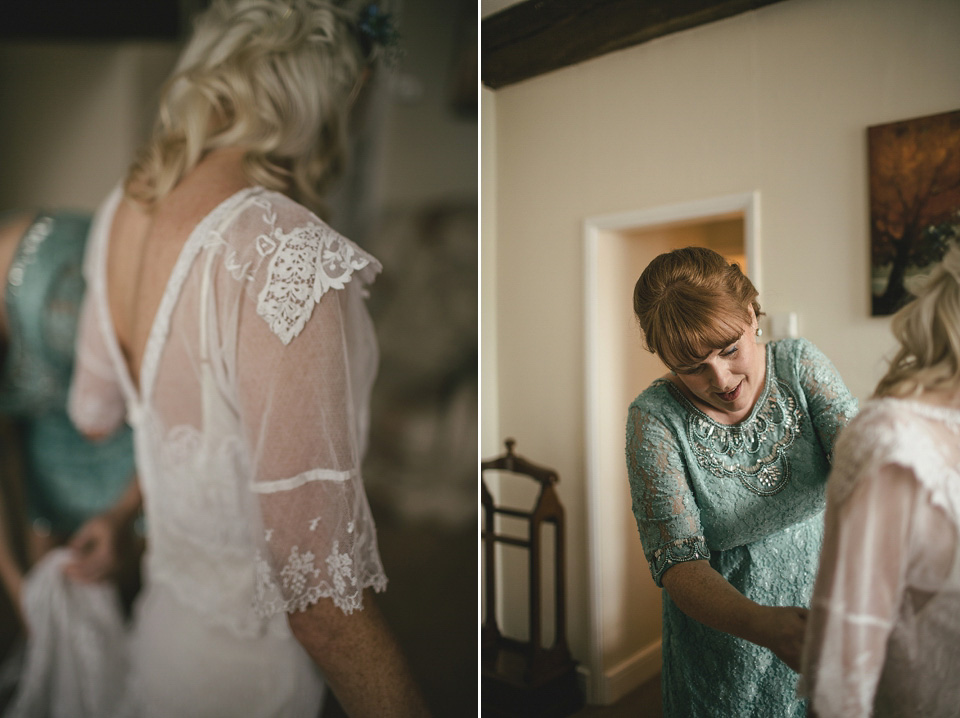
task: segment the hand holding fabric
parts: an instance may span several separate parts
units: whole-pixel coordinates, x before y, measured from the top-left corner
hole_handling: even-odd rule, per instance
[[[757,614],[760,620],[760,633],[765,637],[756,642],[768,648],[790,668],[796,672],[800,672],[802,652],[809,610],[801,607],[762,606]]]
[[[92,518],[82,525],[70,540],[71,558],[64,566],[64,573],[68,578],[83,583],[99,582],[113,577],[118,571],[120,563],[118,547],[120,528],[108,514],[102,514]]]
[[[733,635],[770,650],[792,670],[798,671],[804,642],[808,612],[805,608],[791,606],[787,607],[762,605],[744,596],[704,560],[677,563],[664,574],[664,587],[676,605],[689,616],[713,629]]]
[[[68,543],[71,554],[70,560],[65,562],[63,569],[68,578],[83,583],[96,583],[113,578],[120,572],[125,556],[125,550],[133,541],[133,523],[143,502],[138,482],[134,480],[116,504],[108,510],[90,519],[79,528]]]

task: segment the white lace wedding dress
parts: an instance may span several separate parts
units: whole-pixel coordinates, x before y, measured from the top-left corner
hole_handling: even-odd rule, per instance
[[[124,714],[142,716],[315,716],[324,690],[321,676],[288,627],[286,615],[328,596],[347,613],[362,608],[362,589],[386,587],[360,471],[368,425],[368,402],[378,359],[376,341],[364,301],[365,287],[380,269],[378,262],[289,198],[260,188],[248,188],[225,200],[194,229],[179,255],[152,327],[141,366],[139,388],[131,379],[115,337],[106,294],[105,274],[108,235],[121,195],[117,189],[98,212],[89,243],[85,272],[89,288],[82,316],[70,412],[84,432],[106,433],[126,418],[134,428],[137,465],[144,498],[148,542],[144,590],[136,605]]]
[[[960,438],[960,411],[914,401],[887,398],[869,402],[841,435],[829,484],[823,551],[809,619],[801,691],[809,695],[819,718],[875,716],[906,718],[956,716],[960,710]]]

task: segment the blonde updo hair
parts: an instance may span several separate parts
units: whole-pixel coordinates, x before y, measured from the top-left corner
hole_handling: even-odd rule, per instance
[[[252,183],[286,193],[314,210],[321,210],[323,193],[342,170],[346,151],[344,135],[347,114],[362,82],[366,63],[355,27],[356,11],[321,0],[217,0],[197,18],[192,36],[162,94],[158,119],[151,137],[130,168],[125,184],[126,195],[151,209],[211,150],[228,147],[244,147],[243,169]]]
[[[752,306],[757,317],[762,315],[755,287],[736,264],[730,264],[716,251],[699,247],[687,247],[659,255],[643,271],[634,288],[633,305],[648,350],[658,356],[671,368],[695,364],[711,351],[729,346],[736,341],[751,322],[749,310]]]
[[[888,371],[875,388],[875,396],[905,397],[918,394],[925,390],[931,391],[960,389],[960,246],[954,243],[917,293],[916,298],[896,313],[892,321],[892,331],[901,346],[891,361]]]

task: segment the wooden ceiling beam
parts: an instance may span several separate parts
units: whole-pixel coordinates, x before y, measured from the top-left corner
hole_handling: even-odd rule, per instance
[[[481,21],[481,81],[489,88],[496,89],[617,50],[629,47],[669,34],[732,16],[784,0],[526,0],[487,17]]]

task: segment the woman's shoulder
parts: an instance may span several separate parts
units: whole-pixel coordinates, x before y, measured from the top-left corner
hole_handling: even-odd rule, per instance
[[[670,397],[669,381],[665,378],[661,377],[656,379],[646,388],[639,393],[631,403],[630,407],[636,407],[642,410],[648,410],[661,404],[666,398]]]
[[[775,340],[767,343],[768,350],[773,352],[775,360],[779,363],[796,363],[801,360],[822,356],[823,354],[812,341],[803,337],[789,337]]]
[[[669,381],[663,378],[659,378],[654,381],[633,400],[629,407],[629,422],[634,423],[640,422],[647,424],[654,422],[666,426],[674,423],[674,419],[681,419],[684,412],[676,397]]]
[[[844,428],[841,441],[845,444],[857,443],[856,445],[888,448],[896,443],[898,429],[902,429],[910,420],[904,412],[904,407],[900,400],[887,398],[871,399],[865,402],[857,416]]]
[[[953,431],[960,432],[960,411],[907,398],[882,397],[871,399],[865,402],[859,413],[844,430],[843,439],[844,443],[878,446],[885,451],[893,452],[908,450],[912,453],[916,453],[918,436],[931,434],[931,427],[937,425],[951,427]]]
[[[370,283],[382,268],[379,261],[356,243],[344,236],[309,209],[282,193],[254,187],[245,198],[243,212],[254,225],[250,231],[242,232],[246,240],[263,260],[266,268],[264,279],[267,284],[278,281],[283,277],[293,276],[300,280],[312,280],[319,296],[331,289],[341,289],[349,282]]]
[[[249,294],[256,303],[257,312],[285,344],[301,331],[314,306],[327,292],[343,290],[349,286],[361,288],[371,283],[381,270],[380,261],[339,233],[310,210],[282,193],[256,187],[242,193],[234,206],[226,208],[225,226],[214,234],[228,246],[224,256],[224,267],[236,278],[246,282]]]
[[[312,224],[325,224],[314,212],[284,193],[259,186],[253,186],[241,192],[242,196],[240,204],[244,210],[254,213],[260,212],[262,220],[273,226],[280,224],[290,229],[303,225]]]
[[[246,246],[264,256],[272,255],[282,241],[294,236],[304,245],[317,247],[334,242],[341,242],[352,246],[361,251],[355,244],[340,234],[311,210],[285,194],[257,186],[243,189],[226,199],[212,214],[221,215],[215,223],[218,232],[232,244],[238,247]]]
[[[772,353],[773,364],[775,368],[775,372],[779,378],[800,382],[805,382],[807,378],[821,376],[823,372],[834,373],[835,368],[828,356],[810,340],[802,337],[780,339],[770,342],[766,345],[768,351]]]
[[[857,477],[873,468],[894,464],[911,469],[918,479],[935,479],[943,473],[946,463],[953,463],[952,459],[946,462],[936,434],[931,428],[931,421],[937,421],[937,408],[929,407],[913,401],[889,397],[868,400],[858,414],[840,434],[836,451],[832,479],[834,494],[844,495],[850,491]]]

